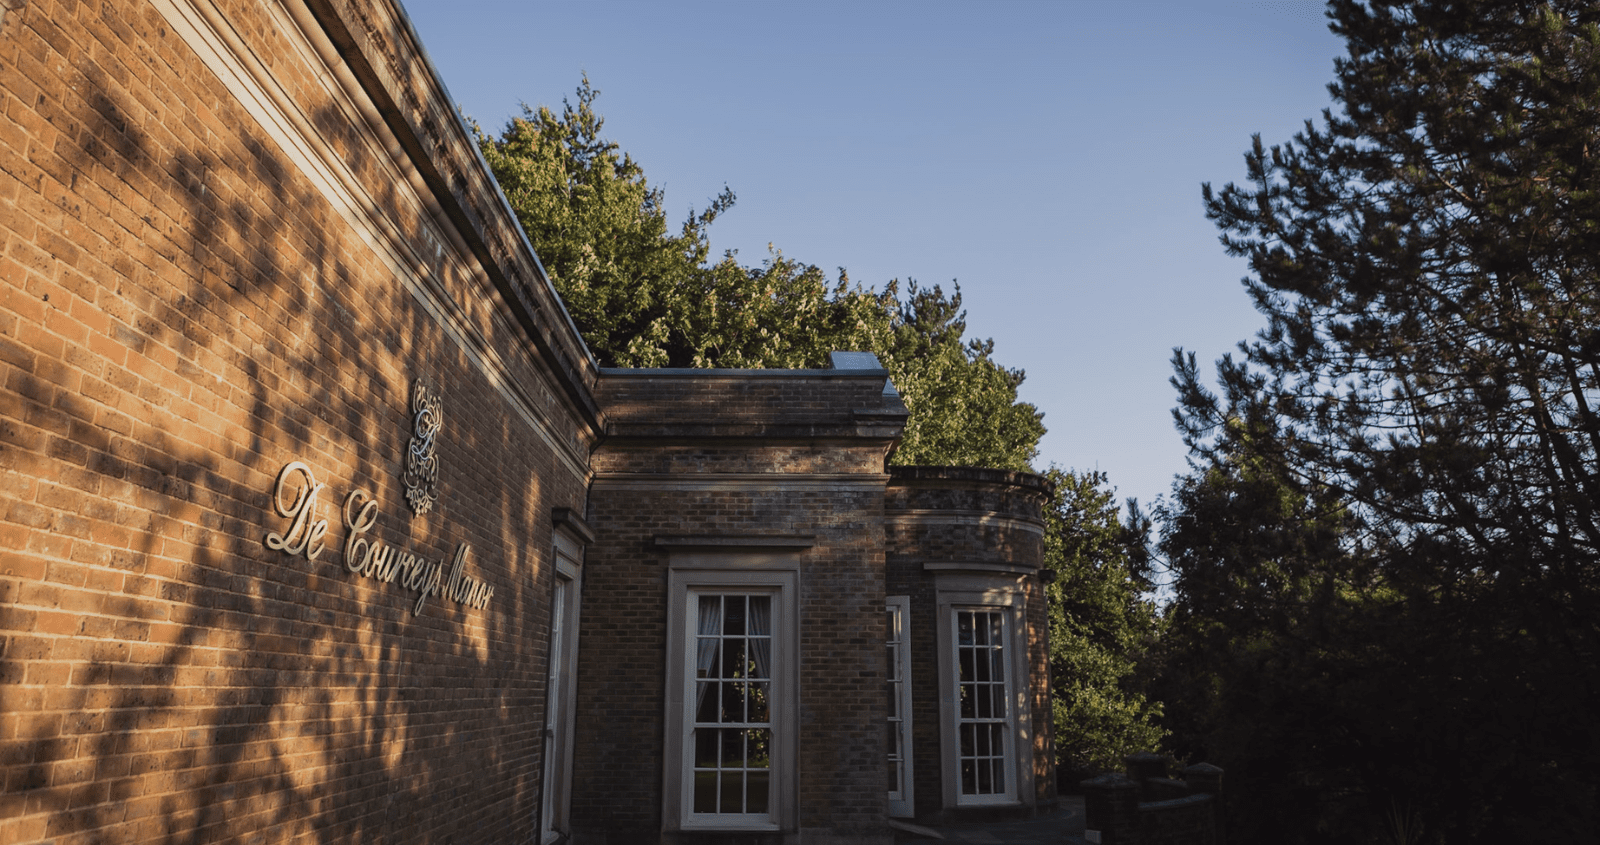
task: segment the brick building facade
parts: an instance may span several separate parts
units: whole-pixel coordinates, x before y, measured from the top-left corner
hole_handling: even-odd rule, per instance
[[[906,411],[875,361],[845,354],[827,371],[601,370],[583,346],[398,6],[390,0],[28,0],[0,18],[0,784],[0,842],[715,842],[890,842],[890,816],[935,818],[967,810],[1030,812],[1050,801],[1051,757],[1040,567],[1043,485],[1036,476],[954,469],[885,470]]]

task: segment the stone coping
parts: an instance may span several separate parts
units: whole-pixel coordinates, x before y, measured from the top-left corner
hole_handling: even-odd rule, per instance
[[[1033,473],[990,468],[959,466],[890,466],[890,486],[903,482],[938,482],[977,483],[993,485],[1008,485],[1038,492],[1048,497],[1053,494],[1055,485],[1045,476]]]
[[[855,379],[874,378],[888,378],[887,369],[773,369],[751,368],[622,368],[607,367],[598,369],[601,378],[669,378],[733,379],[768,378],[782,379],[799,378]]]

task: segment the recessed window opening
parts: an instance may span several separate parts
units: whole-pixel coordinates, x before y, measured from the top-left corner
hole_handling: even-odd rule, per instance
[[[962,796],[1003,796],[1010,793],[1008,778],[1011,767],[1008,762],[1011,730],[1010,689],[1006,667],[1007,659],[1006,614],[1001,610],[973,610],[956,611],[957,715],[960,792]]]

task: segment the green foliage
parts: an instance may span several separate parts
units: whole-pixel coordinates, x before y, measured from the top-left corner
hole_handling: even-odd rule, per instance
[[[1144,597],[1149,588],[1143,550],[1149,525],[1131,504],[1128,521],[1119,520],[1114,494],[1102,473],[1079,474],[1052,468],[1047,475],[1057,486],[1046,513],[1045,558],[1056,579],[1047,585],[1055,737],[1058,763],[1068,774],[1121,769],[1125,754],[1156,749],[1165,732],[1158,726],[1162,704],[1148,700],[1139,687],[1137,668],[1159,631],[1155,605]]]
[[[1175,739],[1229,769],[1230,792],[1249,806],[1233,818],[1261,820],[1258,842],[1357,841],[1401,829],[1426,841],[1593,841],[1600,781],[1583,751],[1600,744],[1592,714],[1600,703],[1600,679],[1588,667],[1600,649],[1600,420],[1593,408],[1600,395],[1600,172],[1600,8],[1588,2],[1332,2],[1330,16],[1349,47],[1330,89],[1341,106],[1282,146],[1255,144],[1246,156],[1248,184],[1203,193],[1227,251],[1250,261],[1246,289],[1270,322],[1239,360],[1222,359],[1217,394],[1201,386],[1193,356],[1176,356],[1177,418],[1196,463],[1166,512],[1162,546],[1179,578],[1163,675]]]
[[[675,233],[668,226],[660,189],[650,187],[639,164],[601,135],[604,121],[593,108],[598,93],[586,78],[560,112],[525,106],[497,138],[477,129],[479,146],[588,346],[602,365],[628,367],[806,368],[826,366],[830,350],[871,350],[879,355],[910,410],[907,430],[893,462],[1028,469],[1044,431],[1041,412],[1016,397],[1024,373],[993,361],[993,342],[966,339],[959,287],[950,295],[909,282],[904,302],[896,280],[875,291],[852,284],[842,270],[834,281],[818,268],[772,250],[760,266],[745,266],[731,252],[712,262],[708,228],[734,205],[735,195],[727,189],[704,211],[689,216]]]
[[[544,106],[536,110],[524,104],[522,116],[511,120],[498,140],[477,130],[480,149],[582,334],[599,360],[614,366],[667,366],[673,323],[682,311],[709,250],[706,229],[716,216],[732,205],[735,196],[726,190],[704,213],[689,216],[677,234],[670,233],[659,188],[650,188],[638,163],[600,135],[604,121],[591,107],[598,93],[584,78],[576,107],[568,100],[559,116]]]
[[[992,359],[993,342],[964,339],[965,321],[959,286],[947,297],[939,286],[924,288],[911,280],[905,301],[896,301],[887,337],[874,347],[911,412],[907,427],[891,462],[898,465],[962,465],[1029,471],[1045,429],[1041,414],[1034,405],[1018,401],[1017,390],[1024,377],[1022,370],[1004,368]],[[898,287],[892,281],[885,291],[892,301]]]

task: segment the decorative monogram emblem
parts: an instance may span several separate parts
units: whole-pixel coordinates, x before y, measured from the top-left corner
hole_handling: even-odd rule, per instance
[[[442,425],[442,397],[419,377],[413,382],[411,407],[413,415],[413,430],[407,450],[405,471],[403,479],[407,501],[415,514],[420,515],[429,511],[437,498],[438,460],[436,452],[436,439]]]

